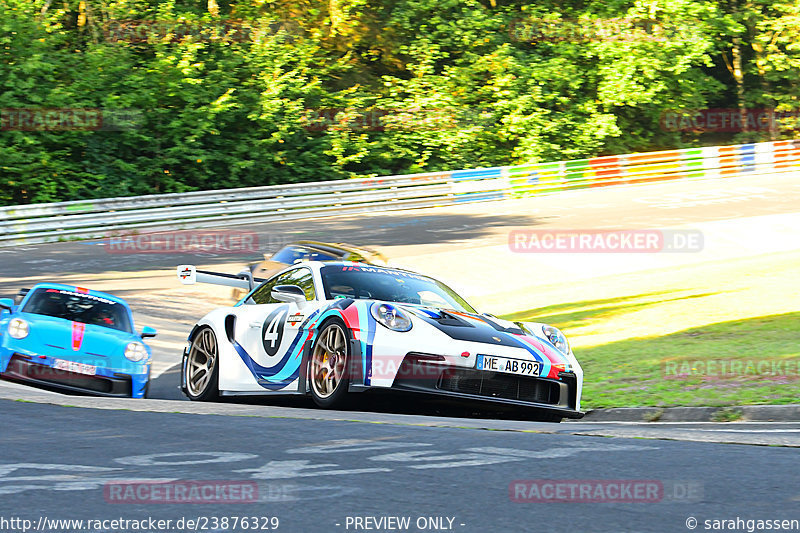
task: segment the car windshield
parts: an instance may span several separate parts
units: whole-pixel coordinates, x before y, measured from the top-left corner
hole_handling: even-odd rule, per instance
[[[372,299],[392,302],[405,303],[472,313],[477,312],[454,291],[445,285],[433,279],[414,273],[396,270],[363,265],[329,265],[322,268],[321,273],[326,299],[348,298],[361,299]]]
[[[132,332],[131,322],[126,308],[121,304],[112,300],[96,296],[63,289],[45,288],[38,288],[31,294],[24,306],[22,312],[56,317],[76,322],[105,327],[126,332]]]

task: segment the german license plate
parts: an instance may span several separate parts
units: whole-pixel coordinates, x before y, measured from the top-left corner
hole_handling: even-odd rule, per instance
[[[539,376],[541,369],[541,363],[536,361],[531,361],[478,354],[477,359],[477,369],[480,370],[527,376]]]
[[[58,359],[55,359],[53,367],[57,369],[86,375],[96,375],[96,366],[70,361]]]

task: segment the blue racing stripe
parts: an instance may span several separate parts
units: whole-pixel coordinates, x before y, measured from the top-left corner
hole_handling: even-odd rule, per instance
[[[374,331],[370,332],[370,323],[371,313],[367,310],[370,305],[363,302],[354,302],[358,313],[362,359],[362,375],[364,378],[364,384],[369,385],[372,374],[372,341],[374,338]]]
[[[512,334],[501,332],[497,332],[500,334],[505,336],[505,337],[513,340],[515,344],[525,349],[534,356],[535,360],[539,361],[542,365],[542,369],[540,375],[545,377],[549,375],[552,364],[549,358],[540,353],[530,345]]]
[[[234,339],[233,346],[237,353],[255,378],[259,385],[269,390],[279,390],[284,388],[296,380],[299,375],[299,364],[291,375],[278,381],[273,381],[266,378],[275,376],[278,372],[273,372],[275,367],[268,368],[258,365],[249,355],[244,348]]]

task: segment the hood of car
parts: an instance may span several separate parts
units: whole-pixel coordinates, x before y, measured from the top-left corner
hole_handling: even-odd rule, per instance
[[[28,349],[42,354],[57,357],[61,355],[80,355],[110,357],[122,355],[127,343],[139,340],[134,334],[101,326],[79,323],[60,318],[20,312],[19,317],[24,319],[29,323],[30,333],[26,338],[18,341]]]
[[[432,325],[453,339],[487,344],[520,348],[547,358],[554,363],[562,363],[567,361],[566,356],[540,337],[540,334],[524,329],[515,323],[490,316],[436,308],[425,307],[413,305],[401,305],[415,316]]]
[[[412,320],[425,322],[437,330],[455,340],[486,344],[485,356],[492,354],[491,346],[501,346],[524,350],[537,360],[550,363],[554,377],[561,370],[570,368],[569,358],[543,338],[543,333],[525,326],[490,316],[400,302],[382,302],[374,300],[355,300],[343,297],[326,305],[330,308],[339,308],[350,324],[366,326],[362,318],[369,316],[371,306],[377,303],[390,303],[399,307],[412,316]],[[356,308],[362,308],[361,314]]]

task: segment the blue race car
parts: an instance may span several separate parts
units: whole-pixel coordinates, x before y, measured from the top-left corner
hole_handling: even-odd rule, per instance
[[[0,299],[0,377],[73,391],[105,396],[142,398],[146,396],[150,374],[151,350],[141,339],[156,336],[156,329],[144,327],[140,335],[136,333],[130,308],[125,301],[112,295],[82,288],[52,283],[39,283],[29,290],[22,289],[15,299]]]

